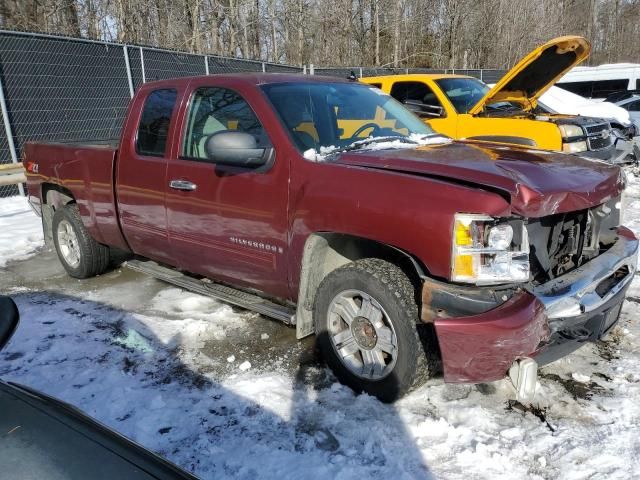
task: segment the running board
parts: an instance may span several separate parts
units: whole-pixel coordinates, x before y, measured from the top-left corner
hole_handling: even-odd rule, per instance
[[[255,312],[291,325],[295,325],[295,308],[284,306],[263,298],[257,295],[243,291],[205,279],[201,280],[191,277],[171,268],[162,266],[153,261],[131,260],[124,264],[132,270],[143,273],[181,288],[213,298]]]

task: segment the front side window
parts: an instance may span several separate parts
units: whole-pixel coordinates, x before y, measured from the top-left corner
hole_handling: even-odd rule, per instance
[[[587,98],[604,98],[617,91],[626,90],[629,82],[628,79],[613,79],[609,80],[582,81],[572,82],[564,82],[559,84],[560,87]]]
[[[176,89],[162,89],[151,92],[146,98],[139,124],[136,142],[136,152],[142,155],[155,156],[164,156],[165,154],[170,122],[177,95]]]
[[[218,87],[204,87],[196,90],[193,95],[190,104],[183,144],[182,156],[189,158],[206,160],[208,158],[205,148],[206,140],[212,135],[219,132],[228,130],[239,131],[253,135],[257,141],[258,147],[265,147],[270,144],[262,125],[249,105],[239,94],[232,90]]]
[[[628,79],[615,79],[613,80],[609,80],[597,81],[593,82],[593,90],[590,96],[592,98],[605,98],[610,94],[622,90],[627,90],[629,82]]]
[[[441,104],[433,91],[424,82],[407,81],[405,82],[395,82],[391,90],[391,94],[394,98],[403,103],[407,100],[412,100],[421,102],[426,105],[437,106],[441,107]]]
[[[264,92],[276,110],[297,147],[303,152],[310,149],[345,147],[359,140],[386,137],[406,138],[413,134],[422,135],[433,134],[433,130],[402,105],[390,96],[375,88],[357,83],[305,83],[268,84],[263,87]]]

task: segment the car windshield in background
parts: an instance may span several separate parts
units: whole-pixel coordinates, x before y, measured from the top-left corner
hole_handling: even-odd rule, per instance
[[[356,149],[362,145],[389,140],[412,142],[416,135],[421,136],[434,135],[434,131],[401,104],[388,95],[375,88],[357,83],[287,83],[285,84],[269,84],[262,87],[267,96],[277,111],[298,148],[303,152],[313,149],[317,151]]]

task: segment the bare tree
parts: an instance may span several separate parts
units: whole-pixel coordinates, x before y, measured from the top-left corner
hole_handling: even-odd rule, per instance
[[[318,65],[390,65],[406,67],[421,66],[445,68],[507,68],[535,46],[555,36],[567,34],[582,34],[590,40],[593,48],[590,63],[637,61],[640,57],[640,0],[428,0],[0,0],[0,27],[11,28],[144,44],[203,53],[214,53],[298,64],[311,63]]]

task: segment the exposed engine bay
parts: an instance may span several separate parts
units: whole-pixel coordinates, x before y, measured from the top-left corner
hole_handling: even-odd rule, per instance
[[[539,219],[529,220],[527,227],[531,251],[530,257],[533,280],[536,284],[543,283],[566,273],[578,267],[607,250],[617,239],[616,228],[620,223],[620,198],[618,197],[596,207],[581,211],[551,215]]]

